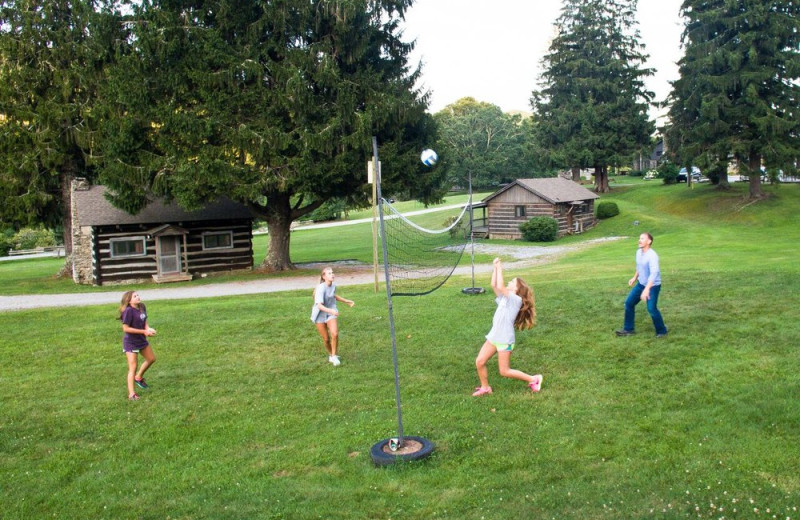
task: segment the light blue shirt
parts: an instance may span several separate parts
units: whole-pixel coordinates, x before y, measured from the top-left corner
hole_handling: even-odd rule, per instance
[[[636,266],[638,274],[638,282],[645,286],[651,281],[653,286],[657,285],[661,285],[661,280],[659,262],[659,258],[656,252],[651,248],[647,252],[643,252],[639,248],[636,253]]]

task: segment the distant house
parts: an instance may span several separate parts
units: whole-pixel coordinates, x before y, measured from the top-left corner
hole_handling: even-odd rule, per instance
[[[249,269],[253,266],[252,227],[253,217],[248,208],[227,199],[221,199],[196,211],[188,211],[173,203],[154,201],[135,216],[113,206],[105,197],[106,187],[89,185],[81,179],[73,184],[71,216],[72,222],[73,279],[76,283],[99,285],[150,280],[161,282],[191,280],[193,275],[221,271]]]
[[[640,154],[633,162],[632,166],[634,170],[644,171],[657,168],[659,165],[666,157],[665,153],[666,149],[665,141],[661,138],[656,144],[649,157],[644,156]]]
[[[558,236],[581,232],[595,225],[594,202],[600,196],[572,181],[559,177],[554,178],[519,179],[507,185],[484,199],[481,205],[485,205],[488,211],[488,237],[496,239],[516,239],[523,238],[518,226],[536,216],[549,216],[558,220],[559,226]]]

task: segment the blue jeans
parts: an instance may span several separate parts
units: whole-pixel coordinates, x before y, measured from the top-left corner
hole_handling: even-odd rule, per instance
[[[641,300],[641,295],[644,290],[645,286],[638,282],[632,288],[625,302],[625,307],[624,330],[633,332],[635,327],[635,307]],[[655,328],[656,334],[666,334],[667,330],[660,312],[657,307],[658,297],[661,289],[661,285],[655,285],[650,287],[650,297],[647,301],[647,309],[652,319]]]

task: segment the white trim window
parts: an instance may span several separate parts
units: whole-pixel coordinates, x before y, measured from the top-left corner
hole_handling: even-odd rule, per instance
[[[109,240],[110,244],[110,254],[111,258],[117,258],[143,256],[146,256],[146,240],[144,236],[131,236],[133,237],[116,238],[112,238]]]
[[[206,232],[202,233],[203,250],[220,249],[228,249],[233,248],[233,231],[224,231],[222,232]]]

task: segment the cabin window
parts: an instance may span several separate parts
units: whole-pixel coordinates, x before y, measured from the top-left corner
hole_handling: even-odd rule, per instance
[[[145,237],[140,236],[138,237],[131,237],[110,239],[110,249],[112,258],[142,256],[146,255],[146,250]]]
[[[523,205],[517,205],[519,206],[515,206],[515,217],[525,217],[526,215],[526,207]]]
[[[223,232],[209,232],[203,233],[203,250],[214,249],[218,249],[233,248],[233,231],[225,231]]]

